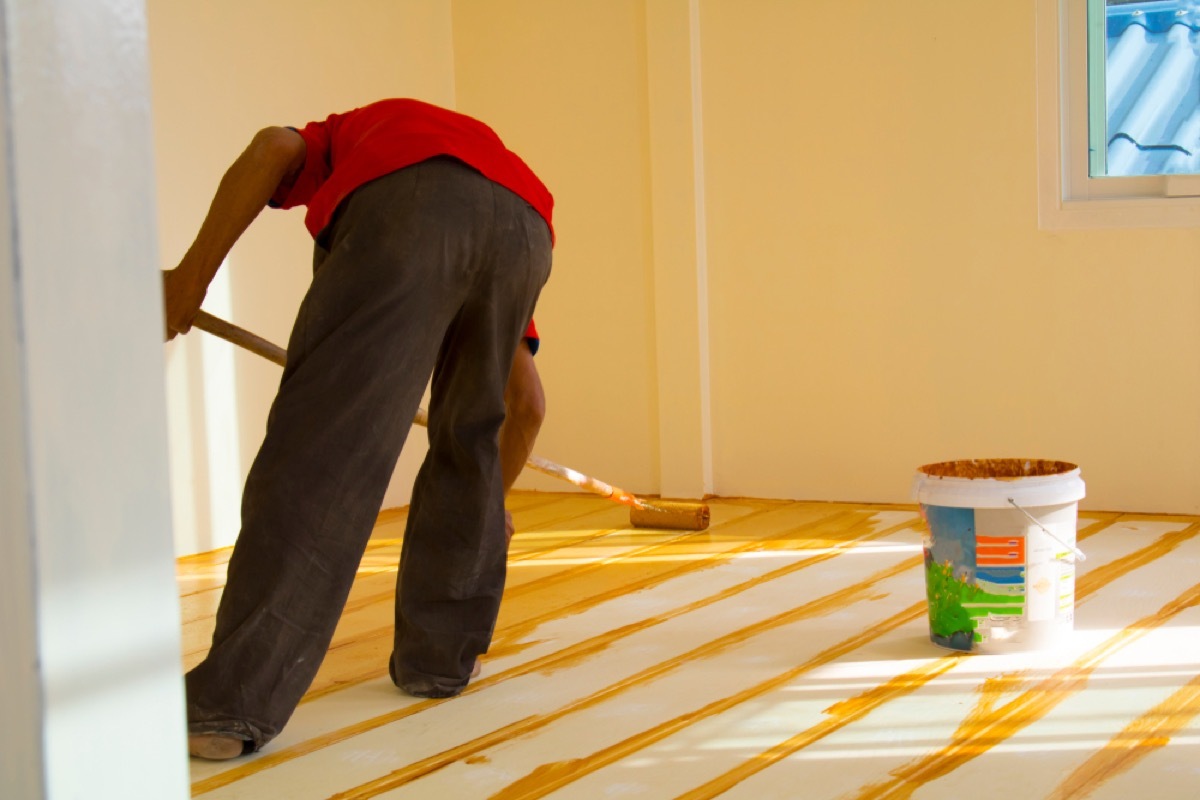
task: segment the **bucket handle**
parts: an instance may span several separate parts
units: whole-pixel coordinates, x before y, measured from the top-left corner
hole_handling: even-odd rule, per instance
[[[1062,546],[1070,550],[1079,561],[1086,561],[1086,555],[1077,547],[1068,543],[1052,532],[1048,529],[1039,521],[1017,503],[1012,497],[1006,499],[1009,503],[1023,514],[1035,525],[1039,528],[1051,538]]]

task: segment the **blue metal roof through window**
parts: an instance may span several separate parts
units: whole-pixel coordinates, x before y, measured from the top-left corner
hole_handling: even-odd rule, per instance
[[[1108,176],[1200,173],[1200,0],[1159,0],[1118,4],[1110,1],[1106,7],[1105,30],[1105,79]]]

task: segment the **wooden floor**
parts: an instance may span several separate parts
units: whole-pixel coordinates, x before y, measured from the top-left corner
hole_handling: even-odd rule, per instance
[[[1081,513],[1080,545],[1089,557],[1078,569],[1075,633],[1055,650],[1019,656],[954,655],[929,643],[919,517],[912,507],[714,500],[709,532],[632,531],[625,509],[591,496],[528,493],[509,499],[518,525],[498,632],[481,677],[454,700],[422,701],[402,695],[388,680],[393,586],[403,514],[382,515],[332,647],[315,683],[284,733],[259,754],[230,763],[192,762],[193,795],[208,798],[679,798],[1105,798],[1198,798],[1200,789],[1200,518]],[[196,664],[207,646],[228,550],[179,560],[186,666]]]

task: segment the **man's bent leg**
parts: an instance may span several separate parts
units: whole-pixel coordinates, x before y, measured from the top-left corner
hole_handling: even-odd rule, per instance
[[[550,242],[547,227],[528,206],[506,190],[488,182],[496,197],[497,221],[490,237],[485,237],[483,260],[472,291],[448,331],[434,373],[430,411],[430,449],[416,481],[405,537],[397,593],[396,643],[390,666],[394,682],[414,696],[443,697],[459,693],[467,683],[476,659],[490,644],[504,584],[507,548],[504,532],[503,481],[498,454],[498,432],[504,417],[504,391],[516,347],[550,268]]]
[[[444,242],[430,238],[429,221],[410,208],[419,167],[370,183],[350,197],[335,226],[329,254],[316,274],[289,343],[289,362],[270,416],[266,437],[248,477],[243,500],[243,527],[233,554],[209,656],[187,676],[189,727],[192,734],[222,734],[247,739],[256,749],[279,733],[314,677],[331,640],[401,448],[434,363],[444,329],[461,303],[465,288],[450,281],[430,281],[425,264],[445,251]]]

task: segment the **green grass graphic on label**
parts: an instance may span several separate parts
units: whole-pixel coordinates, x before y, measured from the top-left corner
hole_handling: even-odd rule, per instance
[[[926,580],[931,636],[939,644],[953,649],[970,650],[973,643],[982,641],[977,620],[1000,616],[1021,616],[1024,611],[1024,593],[999,594],[987,591],[973,582],[955,576],[953,564],[937,562],[927,555],[926,562]]]
[[[968,584],[953,575],[953,567],[949,564],[940,564],[928,558],[926,564],[926,583],[931,633],[940,639],[953,640],[965,636],[969,642],[973,637],[976,623],[962,603],[965,591],[970,588]]]

